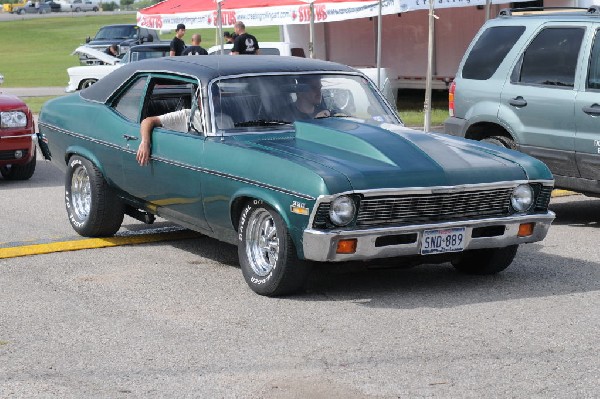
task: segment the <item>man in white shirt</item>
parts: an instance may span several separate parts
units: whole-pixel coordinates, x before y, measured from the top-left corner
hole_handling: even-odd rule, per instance
[[[163,115],[147,117],[141,122],[140,131],[141,141],[136,155],[136,159],[141,166],[148,165],[151,152],[151,148],[152,132],[155,127],[162,127],[168,130],[177,131],[186,133],[189,131],[188,126],[188,122],[190,119],[191,109],[182,109],[182,110],[171,112]],[[218,128],[224,129],[233,127],[233,122],[230,117],[221,113],[215,116]],[[198,132],[202,133],[202,123],[200,110],[196,110],[192,123],[193,128]]]

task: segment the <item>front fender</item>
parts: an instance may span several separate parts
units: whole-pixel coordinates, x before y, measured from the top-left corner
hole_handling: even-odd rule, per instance
[[[230,220],[234,230],[238,230],[239,217],[245,203],[251,200],[258,200],[263,202],[271,207],[281,216],[296,247],[299,257],[303,259],[302,241],[303,233],[307,226],[310,218],[310,214],[315,203],[315,200],[309,200],[291,195],[263,190],[259,188],[249,187],[244,187],[234,194],[230,201]],[[307,214],[305,215],[290,212],[293,204],[301,205],[307,209]]]

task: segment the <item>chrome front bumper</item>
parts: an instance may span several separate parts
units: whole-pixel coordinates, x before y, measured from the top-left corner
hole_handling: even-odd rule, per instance
[[[442,229],[457,227],[465,227],[466,239],[464,250],[488,248],[499,248],[517,244],[536,242],[544,239],[555,216],[553,212],[549,211],[545,214],[527,215],[517,215],[508,217],[458,221],[445,223],[396,227],[383,227],[359,230],[322,230],[306,229],[303,234],[303,248],[305,260],[335,262],[407,256],[420,254],[423,232],[427,230]],[[417,234],[416,241],[406,244],[376,246],[377,238],[406,234]],[[503,234],[488,237],[472,237],[473,230],[478,228],[496,226],[505,228]],[[340,254],[336,253],[338,242],[343,239],[357,239],[356,253],[351,254]],[[519,226],[524,223],[535,223],[533,234],[524,238],[517,235]]]

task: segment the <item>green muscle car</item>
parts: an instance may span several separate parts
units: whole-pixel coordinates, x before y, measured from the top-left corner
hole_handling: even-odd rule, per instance
[[[195,56],[148,60],[125,65],[83,91],[46,102],[39,116],[39,129],[47,139],[53,162],[66,171],[66,210],[73,228],[83,236],[111,236],[119,230],[125,213],[150,223],[156,214],[177,224],[236,245],[243,274],[252,291],[270,296],[294,293],[303,287],[313,262],[373,261],[382,258],[395,258],[398,264],[451,262],[459,271],[475,274],[494,274],[511,265],[520,244],[543,240],[555,215],[548,208],[554,181],[545,164],[523,154],[489,144],[408,129],[368,78],[350,67],[318,60],[271,56]],[[154,129],[143,135],[140,127],[152,120]]]

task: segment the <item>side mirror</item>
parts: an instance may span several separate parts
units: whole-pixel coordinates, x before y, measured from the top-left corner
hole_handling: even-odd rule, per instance
[[[91,40],[92,39],[88,36],[85,40],[86,43],[89,43]]]

